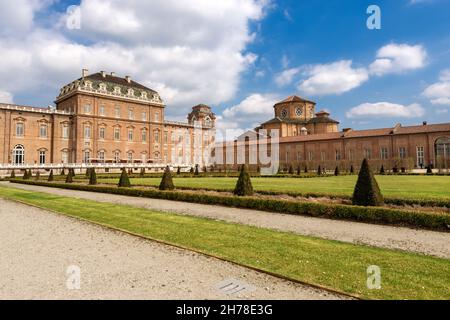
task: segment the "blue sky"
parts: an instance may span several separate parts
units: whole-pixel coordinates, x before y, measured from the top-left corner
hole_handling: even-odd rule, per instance
[[[210,104],[218,116],[220,129],[230,129],[230,136],[271,118],[273,103],[290,95],[295,94],[317,102],[317,109],[327,109],[333,117],[341,122],[341,127],[368,128],[392,126],[399,122],[403,124],[417,124],[425,120],[434,123],[450,121],[450,0],[407,0],[383,1],[317,0],[311,1],[227,0],[221,1],[191,0],[189,7],[174,0],[129,0],[126,7],[119,0],[64,1],[46,0],[5,0],[0,18],[0,50],[2,57],[0,64],[0,101],[45,106],[52,103],[60,86],[78,77],[83,66],[94,72],[101,70],[114,71],[121,75],[129,74],[135,79],[159,91],[167,104],[166,117],[182,120],[193,104],[202,103]],[[381,10],[381,30],[369,30],[366,25],[368,5],[378,5]],[[74,16],[66,11],[69,5],[80,5],[80,29],[67,29],[67,20]]]

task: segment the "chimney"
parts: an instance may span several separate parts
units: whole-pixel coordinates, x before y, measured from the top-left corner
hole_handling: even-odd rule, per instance
[[[427,125],[427,121],[423,121],[423,125],[426,126]]]
[[[106,76],[106,72],[105,71],[101,71],[101,74],[104,79]]]
[[[346,133],[352,131],[352,128],[343,128],[343,132]]]
[[[125,76],[126,81],[129,83],[131,83],[131,79],[130,76]]]
[[[111,72],[111,76],[115,77],[116,75],[116,73],[115,72]]]
[[[82,76],[83,78],[88,76],[88,71],[89,73],[88,69],[82,69]]]

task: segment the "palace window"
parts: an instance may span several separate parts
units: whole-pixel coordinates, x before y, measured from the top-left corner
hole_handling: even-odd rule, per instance
[[[17,123],[16,126],[16,136],[19,137],[23,137],[24,135],[24,123]]]
[[[295,111],[296,116],[299,117],[302,115],[302,108],[301,107],[297,107]]]
[[[365,149],[364,150],[364,157],[369,160],[370,159],[372,158],[372,153],[371,149],[367,149],[369,148]]]
[[[144,129],[142,131],[142,142],[145,143],[147,142],[147,131],[148,130]]]
[[[154,133],[154,141],[157,143],[159,143],[160,139],[159,135],[159,131],[157,130],[155,130]]]
[[[301,161],[302,159],[302,155],[300,151],[298,151],[297,154],[297,161]]]
[[[12,154],[12,158],[13,164],[23,164],[25,160],[24,158],[25,154],[24,147],[21,145],[16,145],[13,150]]]
[[[44,163],[45,165],[46,156],[46,152],[45,150],[41,150],[40,152],[39,150],[39,164],[43,165]]]
[[[84,154],[84,163],[89,163],[90,161],[90,151],[85,151]]]
[[[68,125],[63,125],[62,130],[62,138],[64,139],[68,139],[69,137],[69,129]]]
[[[105,152],[102,150],[98,152],[98,157],[101,162],[104,162],[105,158]]]
[[[100,117],[101,116],[105,116],[105,107],[104,105],[100,105],[99,110]]]
[[[208,115],[205,119],[205,124],[206,126],[210,126],[211,124],[211,120],[209,116]]]
[[[44,124],[40,125],[40,127],[39,134],[40,138],[47,138],[47,125]]]
[[[164,133],[164,143],[167,144],[168,142],[168,133],[166,130]]]
[[[114,161],[117,163],[121,162],[120,161],[120,153],[119,151],[115,151],[114,154]]]
[[[89,126],[85,126],[84,129],[84,138],[86,139],[90,139],[91,137],[91,127]]]
[[[424,163],[424,147],[422,146],[418,146],[416,147],[417,165],[419,167],[423,167]]]
[[[114,93],[117,94],[121,94],[121,88],[119,86],[115,86],[114,89]]]
[[[384,147],[382,147],[380,151],[382,161],[383,160],[387,160],[388,158],[388,149]]]
[[[154,115],[154,120],[155,122],[159,122],[159,112],[156,112]]]
[[[288,113],[287,109],[283,109],[281,112],[281,118],[286,118],[288,114]]]
[[[311,161],[313,160],[313,153],[314,152],[310,151],[308,153],[308,160]]]
[[[114,140],[119,141],[120,139],[120,128],[115,128],[114,131]]]
[[[120,118],[120,106],[116,105],[118,106],[115,106],[115,116],[116,118]]]
[[[326,153],[323,151],[321,151],[321,161],[325,161],[326,159]]]
[[[350,160],[354,160],[354,152],[351,148],[349,151],[348,149],[348,159]]]
[[[402,159],[406,158],[406,148],[404,147],[400,147],[399,150],[399,157]]]
[[[133,129],[129,129],[128,132],[128,141],[131,141],[129,142],[133,141]]]
[[[127,159],[129,163],[130,161],[130,164],[133,160],[133,154],[131,151],[127,153]]]
[[[128,116],[129,120],[133,120],[134,118],[134,114],[133,109],[129,109],[128,112]]]
[[[146,112],[142,112],[141,116],[141,120],[143,121],[147,121],[147,113]]]
[[[62,163],[67,164],[69,162],[68,151],[62,151],[61,153],[61,157]]]
[[[99,130],[99,139],[104,140],[105,138],[105,127],[100,127]]]
[[[92,108],[90,104],[85,104],[84,107],[84,113],[86,114],[90,114],[92,110]]]
[[[340,150],[336,150],[335,153],[335,159],[336,161],[340,161],[341,159],[341,152]]]

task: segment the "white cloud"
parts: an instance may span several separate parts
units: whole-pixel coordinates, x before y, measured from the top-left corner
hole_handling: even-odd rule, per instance
[[[61,22],[65,13],[59,17],[59,27],[46,28],[33,20],[36,13],[52,0],[19,0],[30,13],[15,25],[13,20],[9,27],[16,37],[9,37],[3,32],[8,24],[0,18],[0,49],[2,56],[0,63],[0,87],[16,96],[23,94],[31,95],[45,91],[50,102],[58,92],[59,87],[79,77],[82,68],[87,67],[92,73],[101,70],[114,71],[119,75],[130,75],[137,81],[159,90],[168,107],[167,114],[173,116],[185,114],[192,105],[202,102],[209,104],[218,104],[233,98],[238,88],[241,73],[256,60],[257,56],[246,51],[246,46],[254,38],[249,23],[262,19],[269,0],[224,0],[220,1],[192,0],[189,6],[180,1],[170,0],[130,0],[125,7],[120,0],[82,0],[81,5],[81,30],[68,30]],[[18,2],[7,0],[9,16]],[[0,17],[7,15],[2,11]]]
[[[0,90],[0,103],[4,103],[11,104],[13,103],[13,95],[11,93],[4,91]]]
[[[376,103],[364,103],[350,109],[346,114],[347,118],[377,118],[396,117],[409,118],[420,117],[425,114],[425,110],[419,104],[415,103],[407,106],[403,105],[386,102],[380,102]]]
[[[379,76],[391,73],[401,73],[406,71],[418,69],[424,67],[426,63],[427,54],[425,48],[420,45],[394,44],[389,44],[379,49],[377,53],[377,59],[370,65],[369,69],[370,73]]]
[[[352,60],[343,60],[327,64],[320,64],[307,67],[306,75],[309,77],[298,85],[298,89],[305,94],[312,95],[340,94],[351,90],[359,86],[369,79],[368,71],[364,68],[352,68]]]
[[[450,107],[450,81],[446,82],[438,82],[431,85],[426,88],[423,93],[424,96],[430,99],[432,104],[437,105],[449,105]],[[441,80],[445,79],[446,77],[441,75]]]
[[[227,139],[232,139],[238,136],[247,130],[252,129],[264,121],[273,117],[274,113],[273,107],[275,103],[281,100],[280,97],[274,94],[267,94],[255,93],[248,96],[239,103],[224,110],[221,115],[218,116],[217,124],[218,136],[217,140],[220,141],[226,135]],[[251,122],[251,126],[249,126],[249,122]]]
[[[300,68],[293,68],[282,71],[275,76],[275,81],[279,87],[284,86],[292,83],[294,76],[295,76],[300,72]]]
[[[440,81],[450,81],[450,69],[445,69],[441,71],[440,76]]]

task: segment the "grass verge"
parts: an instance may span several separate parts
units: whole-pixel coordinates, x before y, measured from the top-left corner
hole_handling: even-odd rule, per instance
[[[150,238],[219,257],[237,263],[287,277],[369,299],[450,299],[449,287],[450,283],[450,260],[442,259],[399,251],[345,243],[242,225],[202,218],[152,211],[134,207],[97,202],[11,188],[0,186],[0,198],[19,201],[70,216],[84,219],[103,225],[121,229]],[[370,264],[381,267],[382,287],[379,291],[367,289],[367,268]]]

